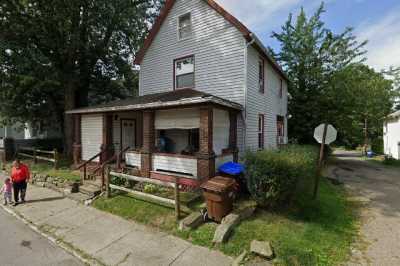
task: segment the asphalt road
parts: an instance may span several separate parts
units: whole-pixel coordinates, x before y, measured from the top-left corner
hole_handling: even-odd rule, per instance
[[[5,266],[24,266],[28,265],[33,266],[51,266],[55,265],[66,266],[76,266],[85,265],[76,258],[35,232],[23,223],[0,208],[0,265]]]

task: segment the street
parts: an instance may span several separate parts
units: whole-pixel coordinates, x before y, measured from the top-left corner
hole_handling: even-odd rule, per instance
[[[57,265],[73,266],[84,265],[77,259],[35,232],[23,223],[0,208],[0,264],[3,266],[11,266],[28,265],[32,266]]]
[[[351,260],[347,265],[383,265],[387,266],[392,265],[400,265],[400,258],[399,254],[400,246],[400,202],[398,198],[400,190],[400,172],[398,168],[388,167],[371,161],[367,161],[360,157],[360,152],[336,151],[335,154],[337,160],[329,169],[329,176],[343,182],[352,195],[356,196],[355,200],[363,204],[360,215],[361,221],[360,235],[361,239],[353,246]]]

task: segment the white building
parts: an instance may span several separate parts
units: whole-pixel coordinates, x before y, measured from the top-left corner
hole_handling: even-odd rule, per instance
[[[387,155],[396,159],[400,159],[400,111],[398,111],[388,116],[384,124],[384,151],[385,155]]]
[[[238,155],[250,150],[272,149],[287,143],[287,112],[288,78],[282,69],[274,60],[260,40],[247,27],[212,0],[167,0],[146,40],[142,48],[136,55],[135,64],[140,65],[139,88],[139,97],[86,108],[68,111],[67,114],[75,115],[75,163],[81,159],[85,161],[97,155],[100,162],[100,147],[113,147],[115,151],[123,151],[127,148],[133,148],[126,160],[127,164],[140,168],[143,176],[166,180],[171,174],[176,173],[198,183],[213,176],[221,163],[232,160],[237,161]],[[161,135],[167,137],[173,145],[168,152],[160,152],[154,145]]]

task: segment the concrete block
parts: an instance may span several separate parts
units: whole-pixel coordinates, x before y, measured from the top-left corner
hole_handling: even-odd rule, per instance
[[[255,254],[265,258],[268,259],[272,259],[274,256],[273,250],[269,242],[265,241],[261,241],[253,240],[251,243],[250,251]]]
[[[188,230],[195,229],[201,225],[204,222],[201,213],[197,212],[191,214],[179,222],[179,230],[183,231]]]
[[[224,218],[222,222],[217,228],[214,235],[213,242],[214,243],[222,243],[226,242],[229,238],[230,234],[233,229],[240,221],[240,216],[236,214],[230,214]]]

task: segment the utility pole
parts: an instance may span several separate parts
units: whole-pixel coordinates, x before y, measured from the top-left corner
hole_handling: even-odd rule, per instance
[[[365,118],[364,125],[364,139],[365,137],[364,142],[364,155],[367,156],[368,146],[369,142],[368,133],[368,120],[369,119]]]

